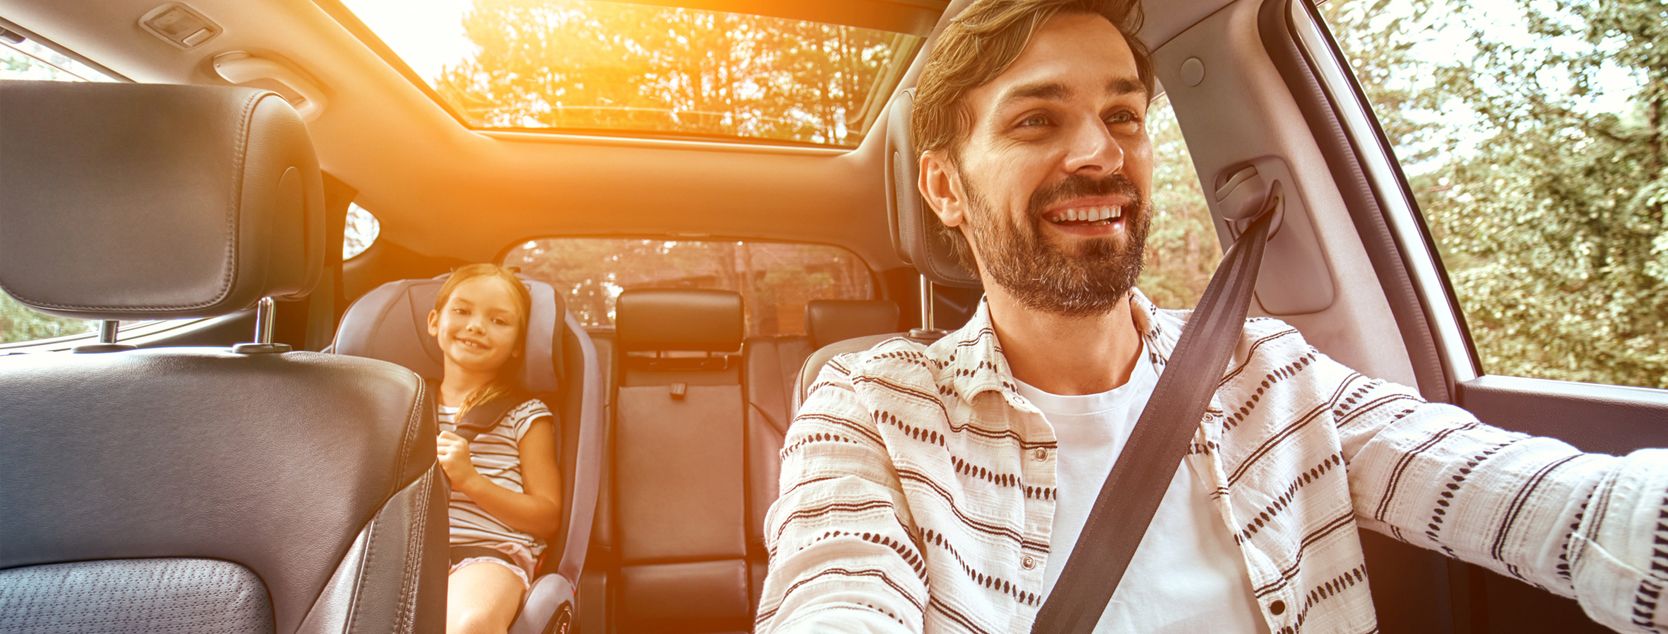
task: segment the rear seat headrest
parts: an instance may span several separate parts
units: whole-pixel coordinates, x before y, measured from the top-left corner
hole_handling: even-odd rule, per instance
[[[238,311],[266,296],[284,299],[304,297],[317,282],[324,258],[323,187],[315,153],[302,120],[284,99],[271,92],[245,88],[165,85],[0,81],[0,184],[0,288],[25,304],[46,313],[82,319],[122,319],[200,317]]]
[[[899,329],[900,311],[896,303],[888,300],[825,300],[809,301],[806,308],[806,320],[807,334],[814,347],[819,348],[842,340],[871,335],[895,332]]]
[[[885,161],[885,189],[888,208],[888,221],[894,248],[905,262],[911,264],[930,281],[936,284],[957,287],[980,288],[981,284],[975,272],[960,264],[949,242],[950,238],[942,234],[940,222],[918,190],[919,156],[910,137],[910,123],[914,94],[914,88],[899,92],[892,100],[887,111]]]
[[[444,368],[438,344],[427,332],[427,314],[433,309],[436,296],[448,275],[430,279],[402,280],[383,284],[355,301],[344,315],[333,345],[335,353],[373,358],[399,364],[430,380],[440,380]],[[559,368],[561,364],[565,314],[563,302],[551,286],[543,282],[523,279],[533,299],[520,369],[523,387],[534,392],[556,392],[560,384]]]
[[[616,337],[622,349],[629,351],[677,351],[732,352],[740,349],[743,337],[744,321],[741,295],[731,291],[690,289],[634,289],[625,291],[618,298],[616,308]]]

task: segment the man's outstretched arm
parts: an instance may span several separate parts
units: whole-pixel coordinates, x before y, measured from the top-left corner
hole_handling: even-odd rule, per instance
[[[1355,409],[1337,415],[1354,507],[1360,525],[1513,577],[1559,595],[1574,597],[1592,619],[1621,631],[1668,631],[1668,604],[1661,595],[1668,582],[1668,450],[1643,449],[1623,457],[1584,453],[1561,441],[1510,432],[1486,425],[1459,407],[1422,401],[1409,387],[1356,377],[1367,390]]]
[[[763,588],[756,625],[759,632],[818,631],[921,632],[927,599],[924,560],[905,527],[913,523],[881,434],[854,391],[848,371],[838,357],[824,368],[786,435],[782,452],[780,496],[766,515],[765,538],[769,556],[769,570]]]

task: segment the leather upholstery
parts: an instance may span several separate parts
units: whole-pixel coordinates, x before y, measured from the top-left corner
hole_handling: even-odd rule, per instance
[[[296,631],[359,536],[366,531],[387,543],[353,573],[355,617],[365,622],[412,623],[443,614],[445,558],[421,556],[424,552],[444,553],[444,534],[424,527],[446,526],[444,498],[439,497],[431,399],[419,378],[402,368],[377,361],[304,352],[248,355],[215,349],[153,349],[101,354],[25,354],[0,359],[0,384],[6,387],[0,422],[8,441],[0,444],[0,493],[0,569],[74,561],[171,557],[219,559],[243,565],[265,582],[279,631]]]
[[[618,344],[626,351],[681,351],[734,352],[741,348],[744,321],[741,295],[730,291],[691,289],[632,289],[621,293],[616,305],[616,328]]]
[[[814,348],[809,338],[800,336],[748,338],[745,359],[747,400],[746,455],[747,531],[748,561],[752,587],[752,600],[756,602],[760,592],[768,561],[763,534],[766,512],[778,496],[780,468],[780,452],[791,418],[791,395],[799,366]]]
[[[116,623],[127,630],[192,634],[230,632],[257,634],[274,631],[271,610],[264,583],[249,570],[234,563],[205,559],[160,558],[113,561],[74,562],[23,567],[0,571],[0,614],[4,614],[7,632],[80,632],[113,631]],[[152,609],[158,604],[181,604],[178,609],[162,610]]]
[[[35,353],[0,357],[0,537],[0,576],[25,568],[75,562],[164,558],[225,561],[253,573],[271,604],[267,625],[284,632],[434,632],[445,626],[446,499],[435,458],[433,401],[419,376],[387,362],[256,346],[234,351],[215,348],[122,349],[83,353]],[[57,314],[88,318],[183,317],[239,310],[263,296],[298,297],[309,291],[323,263],[322,185],[305,130],[289,105],[270,93],[233,88],[0,82],[0,148],[27,147],[31,152],[1,152],[0,281],[30,304]],[[197,585],[150,601],[151,611],[177,610],[223,598],[224,592]]]
[[[322,180],[305,126],[291,106],[275,93],[243,88],[160,85],[8,81],[0,83],[0,148],[28,148],[24,151],[0,151],[0,225],[0,288],[31,308],[55,315],[86,319],[172,318],[210,316],[245,309],[264,295],[286,300],[306,295],[319,277],[324,257]]]
[[[887,111],[885,162],[885,189],[888,208],[888,217],[894,248],[905,262],[911,264],[933,283],[947,286],[976,288],[982,286],[976,273],[958,262],[946,237],[940,232],[941,224],[918,190],[919,156],[911,139],[909,121],[913,107],[914,91],[912,87],[895,95]]]
[[[383,284],[355,301],[344,314],[332,347],[336,353],[380,359],[401,365],[432,381],[441,380],[443,368],[442,356],[434,337],[427,333],[427,315],[433,309],[436,295],[448,276],[443,275],[432,279],[400,280]],[[563,341],[566,331],[564,303],[550,285],[539,281],[523,280],[533,299],[528,321],[528,333],[520,367],[524,387],[535,393],[551,393],[559,390]]]
[[[669,352],[728,352],[741,348],[741,298],[726,291],[651,291],[624,292],[617,307],[615,414],[611,472],[610,535],[604,538],[614,549],[609,627],[616,631],[666,631],[707,632],[747,630],[752,624],[752,590],[749,579],[745,396],[740,365],[734,355],[663,355]]]
[[[807,333],[814,348],[851,338],[899,330],[900,312],[896,303],[889,300],[812,300],[806,306]]]

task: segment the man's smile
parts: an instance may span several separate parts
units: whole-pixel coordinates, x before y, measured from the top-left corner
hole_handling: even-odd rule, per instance
[[[1075,198],[1052,206],[1042,214],[1042,218],[1055,229],[1069,235],[1088,237],[1112,235],[1124,231],[1126,227],[1124,220],[1125,210],[1130,207],[1128,197],[1103,196],[1090,198]]]

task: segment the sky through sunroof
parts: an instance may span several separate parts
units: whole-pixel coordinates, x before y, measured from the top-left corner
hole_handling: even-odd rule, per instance
[[[603,132],[741,139],[853,147],[861,141],[922,39],[915,35],[772,17],[615,2],[569,0],[342,0],[344,5],[398,55],[469,126],[480,129]]]

